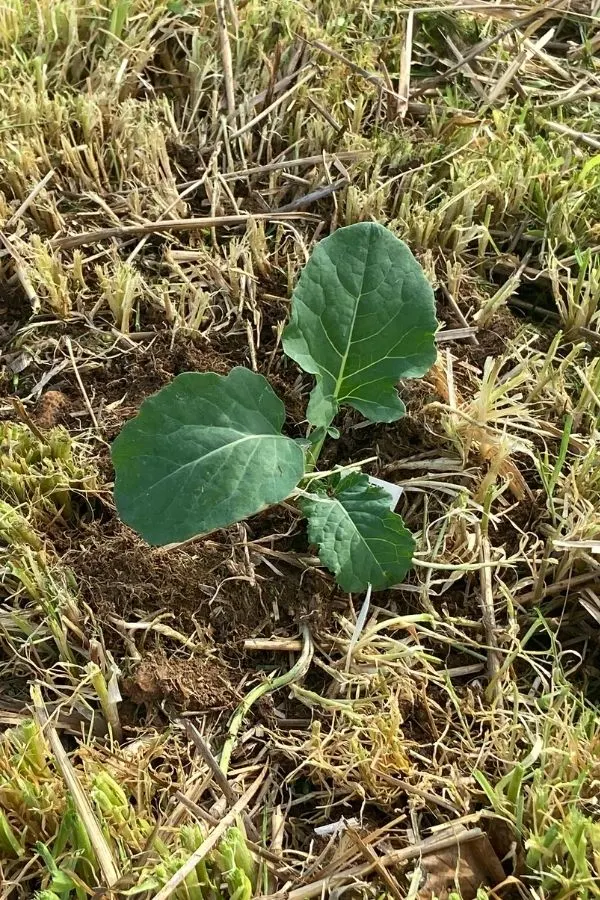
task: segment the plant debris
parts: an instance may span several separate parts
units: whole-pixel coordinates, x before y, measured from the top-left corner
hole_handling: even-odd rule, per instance
[[[0,880],[6,897],[70,900],[96,896],[223,900],[337,898],[526,898],[536,900],[600,897],[599,756],[600,488],[600,164],[600,9],[597,0],[496,2],[217,0],[4,0],[0,15]],[[226,373],[240,365],[264,376],[287,405],[283,434],[300,438],[312,381],[281,352],[292,292],[317,240],[356,222],[380,222],[408,244],[435,289],[438,360],[425,379],[398,386],[409,413],[396,423],[372,425],[344,409],[341,440],[328,442],[321,459],[329,469],[354,463],[403,489],[397,510],[416,538],[415,567],[402,584],[368,596],[343,592],[319,563],[298,511],[288,503],[178,548],[151,549],[115,520],[109,445],[143,402],[182,371]]]

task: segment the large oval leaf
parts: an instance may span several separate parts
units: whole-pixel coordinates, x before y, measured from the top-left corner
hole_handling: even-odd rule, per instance
[[[308,409],[308,421],[317,428],[329,425],[339,406],[345,404],[352,406],[373,422],[391,422],[402,416],[406,410],[395,389],[398,379],[419,377],[425,374],[436,359],[434,335],[437,328],[433,292],[420,266],[407,246],[386,228],[376,223],[359,223],[338,230],[318,244],[303,271],[293,295],[290,321],[283,334],[283,346],[286,353],[306,371],[317,376]]]
[[[315,482],[312,494],[302,498],[298,503],[308,520],[308,534],[310,542],[318,546],[320,559],[334,574],[339,585],[347,592],[363,591],[370,584],[375,591],[400,583],[411,566],[415,540],[405,527],[401,517],[390,510],[390,496],[384,489],[370,484],[367,475],[354,473],[343,478],[335,476],[327,483]]]
[[[137,416],[126,424],[112,446],[112,457],[116,473],[115,498],[120,517],[153,545],[177,542],[231,524],[285,499],[302,477],[304,470],[304,455],[298,443],[281,434],[285,416],[284,406],[264,377],[239,366],[225,376],[209,373],[188,373],[180,375],[158,393],[144,402]]]

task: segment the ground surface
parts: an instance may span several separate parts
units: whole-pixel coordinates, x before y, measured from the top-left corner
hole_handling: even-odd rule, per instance
[[[285,897],[600,897],[599,785],[600,470],[598,463],[600,388],[600,20],[597,0],[448,3],[259,0],[204,2],[194,0],[5,0],[0,7],[0,673],[0,849],[2,897],[145,896],[206,898]],[[438,362],[424,380],[399,386],[409,414],[397,424],[365,427],[357,414],[342,418],[342,439],[327,444],[321,464],[330,468],[367,459],[365,471],[404,485],[401,512],[418,539],[415,567],[404,585],[372,596],[365,624],[356,628],[363,597],[344,595],[316,562],[297,512],[287,505],[178,549],[151,549],[118,521],[112,501],[109,444],[144,399],[183,370],[227,372],[233,364],[260,370],[287,404],[287,433],[300,436],[311,381],[281,354],[280,338],[294,284],[314,242],[339,225],[380,220],[408,242],[434,285],[440,326]],[[232,821],[244,828],[258,868],[223,862],[223,844],[178,885],[176,873],[213,828],[220,840]],[[215,758],[227,771],[228,783],[213,772]],[[243,699],[263,693],[237,716]],[[218,819],[243,795],[229,819]]]

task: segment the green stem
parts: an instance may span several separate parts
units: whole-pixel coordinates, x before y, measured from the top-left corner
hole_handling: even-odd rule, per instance
[[[315,468],[327,434],[326,430],[324,435],[318,442],[311,446],[307,452],[305,472],[313,472]]]
[[[547,490],[548,502],[552,516],[556,519],[554,500],[554,492],[558,483],[563,467],[565,463],[569,447],[569,443],[573,426],[573,416],[569,414],[566,417],[558,455],[550,478]]]
[[[314,648],[311,636],[307,626],[302,625],[303,647],[300,657],[292,668],[287,672],[277,677],[266,680],[251,690],[236,709],[230,721],[227,738],[222,749],[220,767],[224,774],[227,775],[232,754],[243,721],[253,704],[266,694],[273,692],[290,684],[304,676],[310,665],[312,659]]]

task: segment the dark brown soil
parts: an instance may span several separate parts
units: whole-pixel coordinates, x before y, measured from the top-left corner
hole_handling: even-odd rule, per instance
[[[215,659],[214,655],[204,654],[181,657],[158,650],[146,655],[136,668],[132,675],[124,679],[122,686],[123,692],[133,703],[152,707],[164,703],[178,710],[192,711],[199,714],[209,712],[213,714],[222,711],[229,711],[236,705],[237,699],[230,682],[228,670]]]
[[[476,345],[468,341],[460,342],[464,352],[460,354],[481,372],[488,357],[496,358],[505,352],[510,342],[516,335],[522,324],[508,309],[502,308],[495,314],[487,327],[478,331]]]
[[[35,408],[33,418],[38,428],[44,431],[52,428],[64,423],[65,418],[67,417],[71,407],[71,402],[68,396],[61,391],[57,390],[48,390],[42,396]]]
[[[55,541],[55,547],[76,577],[82,598],[106,627],[110,649],[123,652],[123,621],[159,621],[190,639],[190,643],[208,647],[218,644],[221,659],[245,668],[248,663],[242,641],[251,636],[269,636],[283,627],[293,636],[300,620],[309,617],[313,627],[330,614],[336,593],[329,579],[322,573],[292,566],[278,558],[273,561],[280,574],[276,575],[253,550],[247,557],[241,542],[242,535],[232,528],[178,549],[151,548],[113,517],[77,528],[77,536],[64,532]],[[285,533],[290,527],[290,516],[270,511],[245,523],[247,540],[275,533]],[[164,631],[134,632],[138,648],[164,646],[179,650],[183,645]],[[284,550],[284,541],[277,544]],[[271,559],[265,552],[263,559]]]
[[[242,536],[236,529],[216,533],[209,538],[175,550],[150,548],[113,516],[55,535],[54,548],[75,576],[81,600],[90,608],[105,645],[123,671],[124,721],[131,726],[183,711],[228,716],[238,701],[237,685],[287,663],[280,654],[246,652],[243,641],[251,637],[269,637],[278,633],[293,637],[298,634],[300,622],[308,620],[315,637],[330,618],[338,594],[330,579],[320,572],[294,567],[276,558],[277,575],[252,550],[247,557],[239,543]],[[278,523],[265,514],[245,523],[247,539],[271,534]],[[283,533],[291,526],[289,520],[280,522]]]

